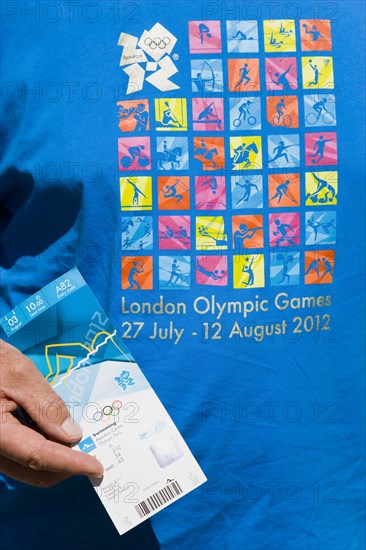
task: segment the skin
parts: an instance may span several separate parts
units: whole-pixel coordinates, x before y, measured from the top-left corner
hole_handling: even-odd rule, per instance
[[[15,348],[0,339],[0,472],[21,482],[38,487],[50,487],[73,475],[85,475],[95,478],[103,478],[103,467],[97,459],[86,454],[72,450],[68,445],[77,443],[82,438],[82,431],[79,425],[70,418],[69,412],[64,402],[47,383],[32,361]],[[13,414],[19,406],[37,423],[37,431],[18,420]]]

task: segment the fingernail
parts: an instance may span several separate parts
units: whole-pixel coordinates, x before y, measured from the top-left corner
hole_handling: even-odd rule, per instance
[[[104,469],[102,466],[99,470],[99,473],[98,471],[94,471],[92,474],[90,471],[85,474],[90,478],[98,480],[102,479],[104,476]],[[101,470],[102,468],[102,472]]]
[[[88,475],[89,479],[93,486],[94,487],[100,487],[103,481],[103,475],[96,475],[90,476],[90,474]]]
[[[62,428],[70,438],[75,439],[79,439],[81,438],[83,433],[82,429],[79,424],[70,418],[69,418],[65,420],[61,426]]]

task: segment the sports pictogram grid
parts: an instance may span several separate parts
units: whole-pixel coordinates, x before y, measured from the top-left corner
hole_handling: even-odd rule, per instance
[[[173,33],[158,23],[139,38],[122,33],[118,43],[122,48],[121,67],[130,78],[125,99],[117,102],[119,131],[118,158],[121,211],[122,289],[127,290],[185,290],[197,285],[230,287],[239,290],[254,288],[332,283],[335,269],[336,211],[338,192],[336,106],[330,20],[264,21],[189,21],[184,60],[190,79],[183,87],[178,85],[179,62],[174,54],[176,39]],[[144,99],[134,99],[132,91],[147,91]]]

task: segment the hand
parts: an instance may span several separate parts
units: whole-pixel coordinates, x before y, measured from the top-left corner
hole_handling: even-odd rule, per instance
[[[40,487],[49,487],[72,475],[85,475],[98,478],[103,477],[103,467],[97,459],[86,454],[72,450],[67,444],[76,443],[82,436],[82,429],[70,416],[66,405],[46,381],[33,362],[14,347],[0,340],[0,472],[21,482]],[[37,425],[41,433],[23,424],[12,413],[21,406]]]

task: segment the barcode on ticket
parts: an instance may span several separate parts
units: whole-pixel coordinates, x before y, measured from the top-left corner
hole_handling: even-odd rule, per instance
[[[149,497],[142,501],[137,505],[135,506],[136,510],[141,518],[146,516],[155,511],[178,496],[184,492],[177,481],[174,481],[169,484]]]

